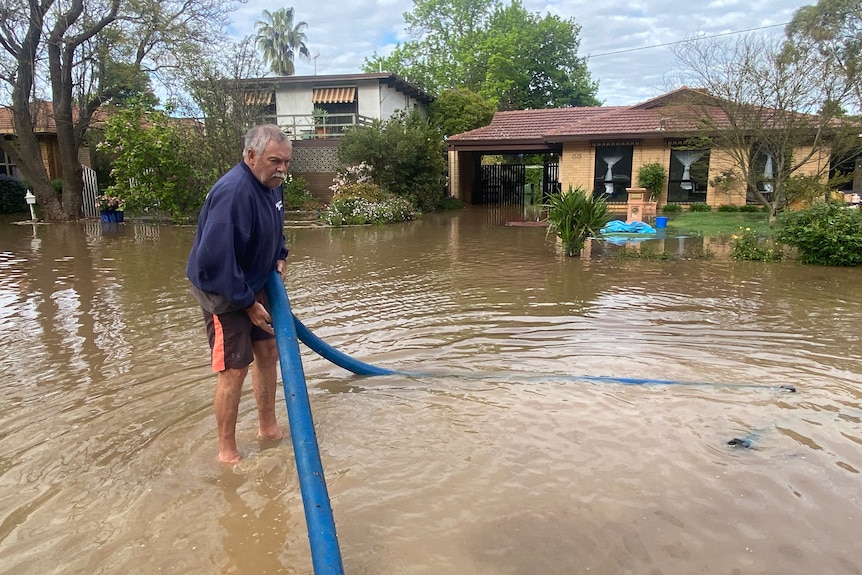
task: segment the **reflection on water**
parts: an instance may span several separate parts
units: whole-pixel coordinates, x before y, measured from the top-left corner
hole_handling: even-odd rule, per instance
[[[660,238],[641,244],[672,253],[709,250],[714,259],[662,262],[613,258],[614,244],[594,241],[588,258],[565,258],[540,227],[505,227],[517,214],[472,208],[465,213],[425,216],[421,221],[385,227],[289,229],[289,293],[294,311],[315,334],[348,354],[404,373],[376,378],[355,377],[303,348],[303,360],[346,572],[354,574],[791,573],[862,573],[860,478],[862,448],[862,270],[730,261],[725,238]],[[137,224],[21,225],[0,223],[0,344],[5,353],[0,411],[0,573],[311,573],[310,553],[290,440],[278,445],[257,443],[254,401],[248,384],[241,405],[238,438],[246,457],[235,469],[218,465],[205,334],[182,272],[195,228]],[[671,384],[626,385],[620,378],[671,380]]]

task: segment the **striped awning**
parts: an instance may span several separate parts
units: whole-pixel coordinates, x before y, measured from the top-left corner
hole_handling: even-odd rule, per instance
[[[267,106],[272,102],[273,93],[269,91],[263,92],[245,92],[243,99],[246,105],[253,106]]]
[[[343,87],[341,88],[319,88],[313,89],[313,94],[312,101],[314,104],[323,103],[351,103],[355,101],[355,97],[356,87]]]

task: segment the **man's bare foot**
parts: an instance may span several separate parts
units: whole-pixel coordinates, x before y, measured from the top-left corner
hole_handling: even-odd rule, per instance
[[[232,465],[241,462],[241,457],[238,452],[234,451],[235,452],[223,453],[219,452],[218,461],[221,463],[228,464]]]
[[[258,438],[260,440],[275,441],[279,441],[284,438],[284,434],[278,425],[264,429],[259,427]]]

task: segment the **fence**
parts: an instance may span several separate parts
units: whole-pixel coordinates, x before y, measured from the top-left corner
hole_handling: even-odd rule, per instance
[[[99,212],[97,205],[98,188],[96,172],[91,168],[82,164],[83,178],[84,184],[82,194],[82,207],[84,217],[99,217]]]

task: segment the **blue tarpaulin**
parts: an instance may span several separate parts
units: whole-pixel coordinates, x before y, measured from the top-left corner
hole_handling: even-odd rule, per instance
[[[620,233],[655,234],[657,230],[650,225],[643,222],[636,221],[629,223],[624,222],[620,220],[612,220],[604,227],[599,231],[603,234]]]

